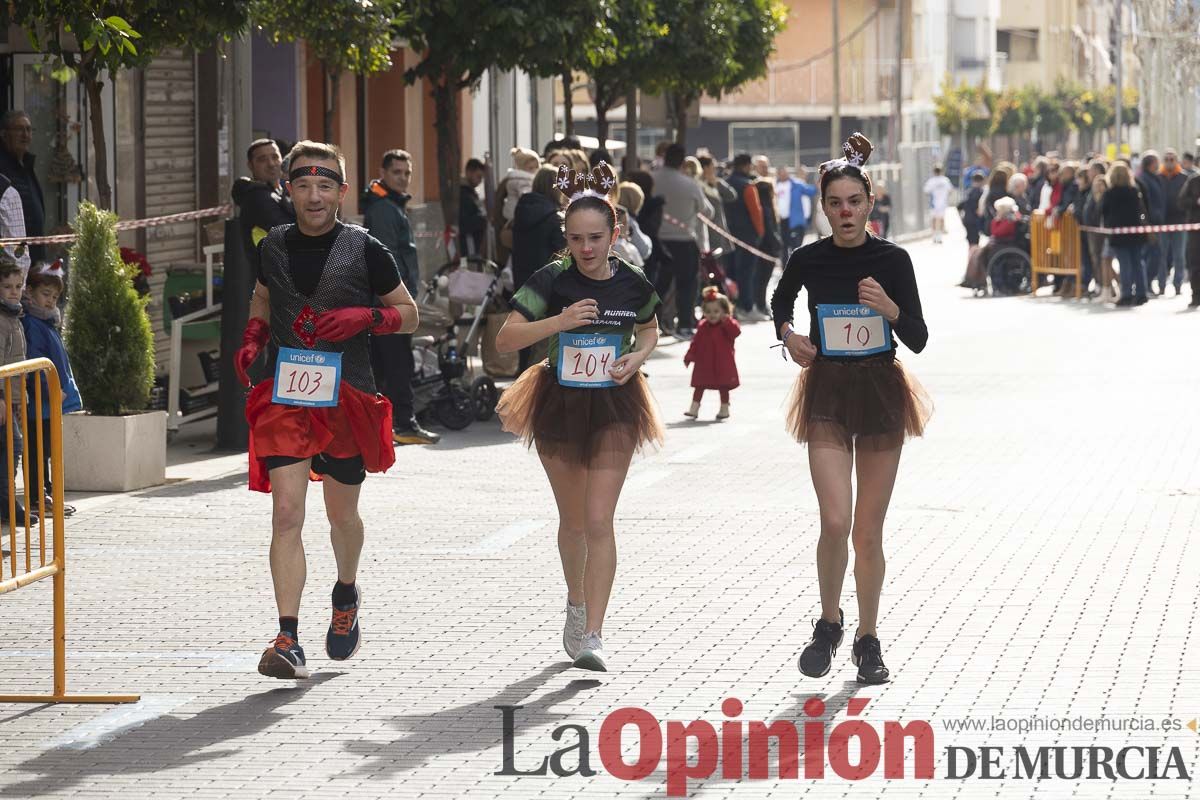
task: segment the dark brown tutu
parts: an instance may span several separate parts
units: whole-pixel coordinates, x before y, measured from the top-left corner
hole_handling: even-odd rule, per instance
[[[504,430],[518,436],[527,445],[535,445],[540,455],[584,465],[607,449],[640,450],[648,444],[662,444],[663,429],[655,404],[644,377],[640,372],[622,386],[587,389],[561,386],[546,361],[529,367],[501,397],[497,410]]]
[[[848,450],[853,446],[873,450],[887,450],[901,446],[907,437],[921,436],[932,411],[932,403],[922,386],[904,370],[900,362],[888,356],[850,361],[817,358],[810,367],[803,369],[797,379],[789,402],[788,429],[797,440],[813,446],[825,446]]]

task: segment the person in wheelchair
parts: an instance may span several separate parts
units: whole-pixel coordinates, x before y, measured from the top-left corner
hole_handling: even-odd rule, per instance
[[[996,214],[991,223],[989,243],[984,247],[983,257],[992,286],[993,294],[1019,294],[1029,273],[1031,244],[1028,212],[1024,213],[1018,200],[1009,196],[998,198],[994,205]]]

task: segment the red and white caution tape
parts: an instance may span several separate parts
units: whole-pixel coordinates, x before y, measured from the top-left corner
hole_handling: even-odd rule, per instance
[[[226,216],[232,212],[232,204],[226,204],[220,206],[150,218],[118,221],[116,225],[117,230],[130,230],[214,217]],[[75,233],[21,238],[0,239],[0,246],[27,244],[44,244],[72,242],[75,238]]]
[[[735,237],[703,214],[697,214],[697,218],[705,225],[727,239],[734,245],[768,261],[774,261],[778,258],[768,254]],[[664,221],[684,230],[691,231],[691,227],[680,220],[664,212],[663,217]]]
[[[1161,232],[1200,231],[1200,223],[1187,223],[1185,224],[1166,224],[1122,227],[1112,228],[1085,226],[1079,226],[1079,231],[1092,232],[1108,234],[1127,234]]]

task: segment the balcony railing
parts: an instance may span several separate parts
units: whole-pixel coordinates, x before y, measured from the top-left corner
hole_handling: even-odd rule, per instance
[[[739,91],[728,96],[726,102],[737,104],[760,105],[831,105],[833,98],[833,71],[831,59],[825,58],[814,62],[794,64],[778,63],[772,64],[766,77],[746,85]],[[841,68],[841,92],[840,101],[843,106],[885,103],[892,101],[895,81],[894,60],[870,60],[843,61]],[[902,62],[903,98],[911,100],[913,96],[914,79],[930,69],[932,63],[928,59],[915,60],[907,59]]]

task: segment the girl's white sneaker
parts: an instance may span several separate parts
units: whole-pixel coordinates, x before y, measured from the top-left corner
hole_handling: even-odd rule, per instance
[[[574,660],[573,666],[577,668],[595,671],[607,671],[606,661],[607,657],[600,636],[595,632],[584,635],[582,648]]]
[[[563,645],[568,656],[573,660],[578,656],[583,644],[584,632],[586,621],[586,604],[577,606],[572,605],[568,602],[565,609],[566,617],[563,636]]]

